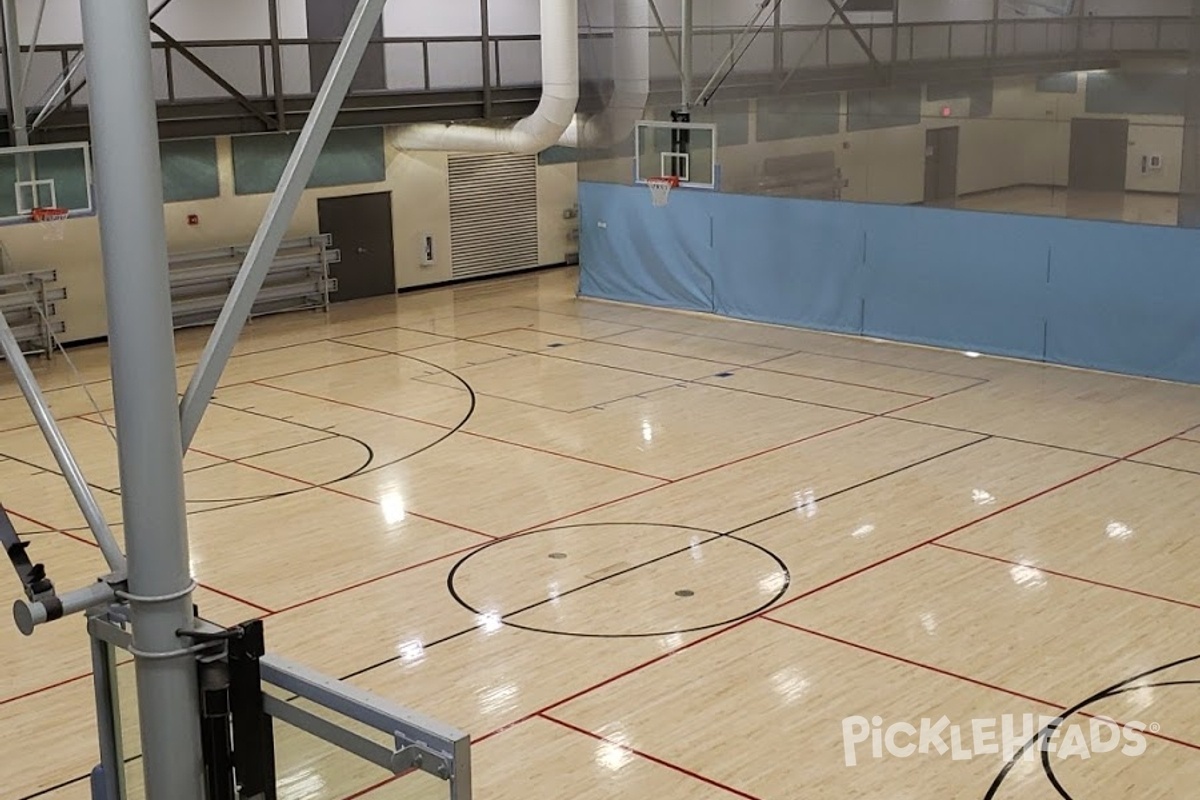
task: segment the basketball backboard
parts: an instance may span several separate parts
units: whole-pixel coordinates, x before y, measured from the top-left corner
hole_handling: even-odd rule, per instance
[[[0,149],[0,224],[28,222],[34,209],[55,208],[65,209],[72,216],[85,216],[94,213],[93,179],[89,149],[87,143],[65,143]]]
[[[711,124],[651,121],[638,122],[635,140],[635,168],[636,182],[643,185],[653,178],[668,176],[679,178],[679,186],[686,188],[715,189],[717,185],[717,127]]]

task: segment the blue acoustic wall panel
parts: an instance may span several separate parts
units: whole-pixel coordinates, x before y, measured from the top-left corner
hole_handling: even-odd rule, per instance
[[[1146,376],[1200,383],[1200,316],[1194,299],[1200,295],[1200,231],[1125,224],[920,208],[743,196],[701,191],[677,191],[666,208],[652,208],[643,188],[584,182],[580,189],[583,222],[581,292],[587,296],[720,313],[731,317],[886,338]]]
[[[722,203],[714,218],[714,245],[716,260],[711,268],[715,290],[713,306],[718,313],[738,318],[854,333],[861,332],[864,267],[864,231],[860,221],[837,212],[837,203],[805,203],[805,213],[797,216],[794,203],[780,203],[777,198],[737,196],[734,203]]]
[[[624,191],[610,192],[603,189],[618,187],[607,184],[588,184],[581,190],[580,215],[580,250],[605,268],[583,271],[581,291],[590,296],[692,310],[714,311],[711,271],[715,263],[712,245],[712,223],[707,194],[675,191],[669,214],[658,214],[665,209],[652,207],[649,190],[644,187],[624,187]],[[653,214],[653,224],[646,224]]]
[[[1197,263],[1200,243],[1194,230],[1103,223],[1065,222],[1073,234],[1056,240],[1052,261],[1048,330],[1047,357],[1048,361],[1189,382],[1200,382],[1200,267]]]
[[[865,299],[864,332],[878,337],[1037,359],[1043,358],[1045,298],[1048,275],[1048,234],[1035,219],[1004,215],[983,215],[979,220],[966,213],[934,209],[894,208],[879,206],[855,206],[866,217],[868,266]]]

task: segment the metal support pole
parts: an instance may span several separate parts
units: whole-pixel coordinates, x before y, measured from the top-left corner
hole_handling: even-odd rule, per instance
[[[29,142],[26,116],[27,112],[20,87],[20,77],[22,73],[20,41],[16,0],[0,0],[0,20],[3,24],[7,104],[12,141],[15,146],[27,146]]]
[[[31,42],[19,85],[18,96],[23,99],[32,68],[43,23],[47,0],[40,0]]]
[[[991,27],[990,58],[994,62],[998,56],[998,45],[1000,10],[1000,0],[993,0]]]
[[[51,102],[58,93],[66,88],[74,75],[83,64],[85,53],[81,50],[73,60],[72,65],[57,89],[49,95],[44,106],[31,127],[34,131],[47,119],[65,105],[86,86],[87,79],[83,78],[65,95],[60,103],[52,106]],[[174,0],[163,0],[149,13],[149,18],[152,22]],[[168,72],[170,69],[170,49],[165,51]],[[172,83],[168,75],[168,90],[172,95],[170,99],[174,99]]]
[[[680,75],[682,76],[682,69],[680,59],[673,44],[655,0],[649,0],[649,6],[672,61]]]
[[[360,0],[267,210],[262,224],[249,248],[241,270],[188,387],[179,410],[183,450],[189,447],[259,292],[302,196],[382,13],[387,0]]]
[[[152,63],[150,26],[145,0],[80,0],[91,91],[90,109],[101,235],[128,564],[128,592],[146,797],[176,800],[204,800],[204,774],[200,732],[197,666],[187,634],[195,628],[179,427],[174,342]]]
[[[680,58],[682,85],[682,106],[680,110],[684,112],[690,111],[693,95],[694,69],[694,5],[693,0],[682,0],[682,19],[680,49]]]
[[[35,601],[19,600],[13,605],[13,617],[17,628],[24,636],[32,636],[38,626],[116,602],[117,596],[112,586],[107,581],[97,581],[84,588],[49,598]]]
[[[848,17],[840,4],[839,6],[838,0],[827,0],[836,15],[847,29],[858,45],[867,56],[870,61],[873,68],[877,69],[881,68],[879,62],[868,43],[862,36],[859,30]]]
[[[102,639],[90,638],[100,758],[105,796],[110,800],[126,800],[125,780],[116,661],[113,647]]]
[[[777,82],[783,75],[785,52],[782,19],[782,3],[778,3],[775,8],[773,18],[773,79]]]
[[[761,0],[754,15],[733,42],[729,51],[720,63],[709,81],[696,99],[694,104],[708,105],[714,89],[719,87],[729,76],[736,67],[737,63],[765,25],[765,19],[761,25],[759,21],[769,5],[773,2],[777,11],[782,6],[782,0]]]
[[[488,0],[480,0],[481,28],[482,56],[482,79],[484,110],[484,119],[490,119],[492,112],[492,42],[490,28],[490,13]]]
[[[286,112],[284,98],[284,89],[278,0],[269,0],[268,4],[269,12],[271,48],[272,80],[274,105],[278,130],[286,132],[287,128]]]
[[[125,574],[126,560],[80,467],[74,457],[48,405],[17,341],[2,312],[0,312],[0,348],[54,457],[60,468],[81,511],[112,573]]]
[[[894,68],[898,61],[899,53],[900,8],[901,0],[893,0],[892,23],[891,54],[891,63]]]

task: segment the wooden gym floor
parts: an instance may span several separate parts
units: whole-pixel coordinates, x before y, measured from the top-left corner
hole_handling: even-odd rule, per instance
[[[487,800],[546,798],[1111,798],[1191,797],[1200,781],[1200,536],[1200,389],[575,299],[575,272],[563,270],[348,305],[325,317],[303,315],[260,320],[246,333],[187,463],[194,565],[203,615],[225,624],[265,615],[270,648],[471,731],[475,739],[476,797]],[[28,641],[0,624],[0,797],[82,800],[95,755],[87,642],[79,620],[52,625]],[[0,399],[0,492],[59,586],[76,586],[100,573],[101,561],[10,379]],[[280,733],[281,798],[444,798],[444,787],[424,776],[396,781],[284,731]],[[1018,747],[1025,713],[1053,717],[1068,709],[1059,742],[1105,718],[1146,725],[1144,753],[1102,748],[1039,760],[990,750],[979,726],[999,740],[1004,715],[1014,715]],[[120,518],[114,442],[60,357],[43,372],[52,403],[113,520]],[[844,720],[860,717],[920,727],[945,717],[962,731],[959,751],[873,756],[870,741],[845,750]],[[111,404],[104,347],[72,353],[101,409]],[[122,666],[131,783],[140,782],[130,664]],[[204,332],[179,336],[180,364],[195,362]]]

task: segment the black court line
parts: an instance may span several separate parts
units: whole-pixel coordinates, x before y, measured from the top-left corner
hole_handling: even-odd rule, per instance
[[[633,571],[691,552],[691,544],[650,560],[559,593],[555,598],[547,598],[502,615],[501,622],[506,625],[511,625],[508,618],[543,606],[563,597],[581,592],[594,586],[628,574]],[[988,436],[936,454],[816,498],[815,502],[824,502],[887,479],[988,441]],[[708,540],[698,543],[702,545],[738,534],[756,526],[795,513],[795,506],[789,506],[786,510],[768,515],[725,532],[716,534]],[[344,675],[341,680],[349,680],[401,660],[403,656],[393,656]],[[480,627],[476,624],[422,645],[425,649],[457,639],[475,632]],[[740,618],[729,624],[740,622]]]
[[[299,448],[331,441],[335,439],[352,437],[343,437],[337,434],[331,434],[322,438],[315,439],[232,459],[227,459],[222,457],[205,455],[206,458],[220,459],[215,463],[183,470],[185,475],[195,474],[230,464],[237,464],[243,461],[291,451]],[[228,409],[242,411],[228,406],[221,406]],[[193,502],[208,502],[197,500]],[[219,405],[215,401],[212,405]]]
[[[348,480],[382,470],[418,456],[441,444],[461,431],[471,420],[477,408],[477,396],[472,386],[452,370],[405,354],[385,353],[390,356],[411,360],[453,376],[467,391],[468,406],[464,414],[455,426],[445,430],[431,442],[398,458],[376,464],[374,450],[369,443],[344,434],[335,435],[358,443],[367,450],[369,457],[363,465],[349,474],[318,484],[307,485],[294,490],[239,500],[209,508],[189,510],[189,515],[211,513],[329,488]],[[240,412],[324,433],[331,432],[291,420],[283,420],[255,411],[236,409]],[[77,533],[87,531],[87,526],[60,529],[63,533]],[[246,456],[236,461],[232,460],[225,463],[235,463],[250,469],[255,467],[241,462],[258,456]],[[61,477],[61,473],[34,466],[39,470]],[[275,391],[288,391],[263,384],[259,385]],[[223,501],[188,500],[191,502],[213,502],[222,503]],[[117,494],[110,490],[102,489],[110,494]],[[123,524],[114,521],[113,525]],[[289,479],[300,482],[294,478]]]
[[[687,382],[677,379],[597,364],[590,362],[575,362],[599,369],[606,369],[658,378],[672,383],[668,385],[645,390],[641,392],[603,401],[603,402],[571,409],[560,409],[475,390],[478,395],[558,414],[571,415],[640,397],[652,393],[672,388]],[[492,360],[465,365],[457,368],[463,370],[500,364],[509,359],[540,355],[532,352],[505,348],[510,353]],[[414,377],[412,380],[431,386],[449,388],[432,380],[430,375]],[[401,355],[390,351],[379,350],[367,345],[351,344],[347,346],[357,347],[387,355]],[[463,343],[484,344],[468,340],[456,340]],[[494,345],[483,345],[491,347],[498,347]],[[565,361],[569,359],[559,359]]]
[[[789,331],[816,336],[822,336],[870,345],[884,345],[951,354],[957,351],[950,348],[930,347],[908,342],[881,339],[874,341],[865,334],[850,334],[784,325],[776,325],[697,311],[694,318],[704,321],[722,322],[765,327],[772,330]],[[795,349],[787,355],[771,358],[785,358],[791,355],[804,354],[911,371],[977,381],[979,377],[943,371],[904,366],[886,362],[801,349]],[[773,349],[786,351],[790,348],[766,345],[707,334],[675,330],[648,325],[635,325],[634,329],[655,331],[749,346],[769,347]],[[550,311],[538,311],[541,313],[573,319],[580,319],[617,325],[627,324],[581,314],[573,315]],[[685,316],[689,313],[674,309],[658,308],[633,304],[625,304],[635,309]],[[621,334],[612,334],[595,340],[599,341],[630,332],[626,331]],[[534,310],[521,306],[513,306],[522,310]],[[989,358],[1001,358],[985,354]],[[1028,362],[1036,365],[1041,362]]]
[[[1148,687],[1186,685],[1198,685],[1200,681],[1177,681],[1149,684],[1138,684],[1142,680],[1184,665],[1200,661],[1200,655],[1179,659],[1167,664],[1141,673],[1111,686],[1070,707],[1042,729],[1032,738],[1005,764],[984,795],[984,800],[993,800],[1012,771],[1024,756],[1037,746],[1041,751],[1041,764],[1046,777],[1060,797],[1066,800],[1072,800],[1072,795],[1068,793],[1058,780],[1049,759],[1050,752],[1049,743],[1054,734],[1068,719],[1101,701],[1127,692]],[[1177,744],[1184,743],[1171,739],[1167,739]],[[1189,744],[1194,749],[1198,746]]]

